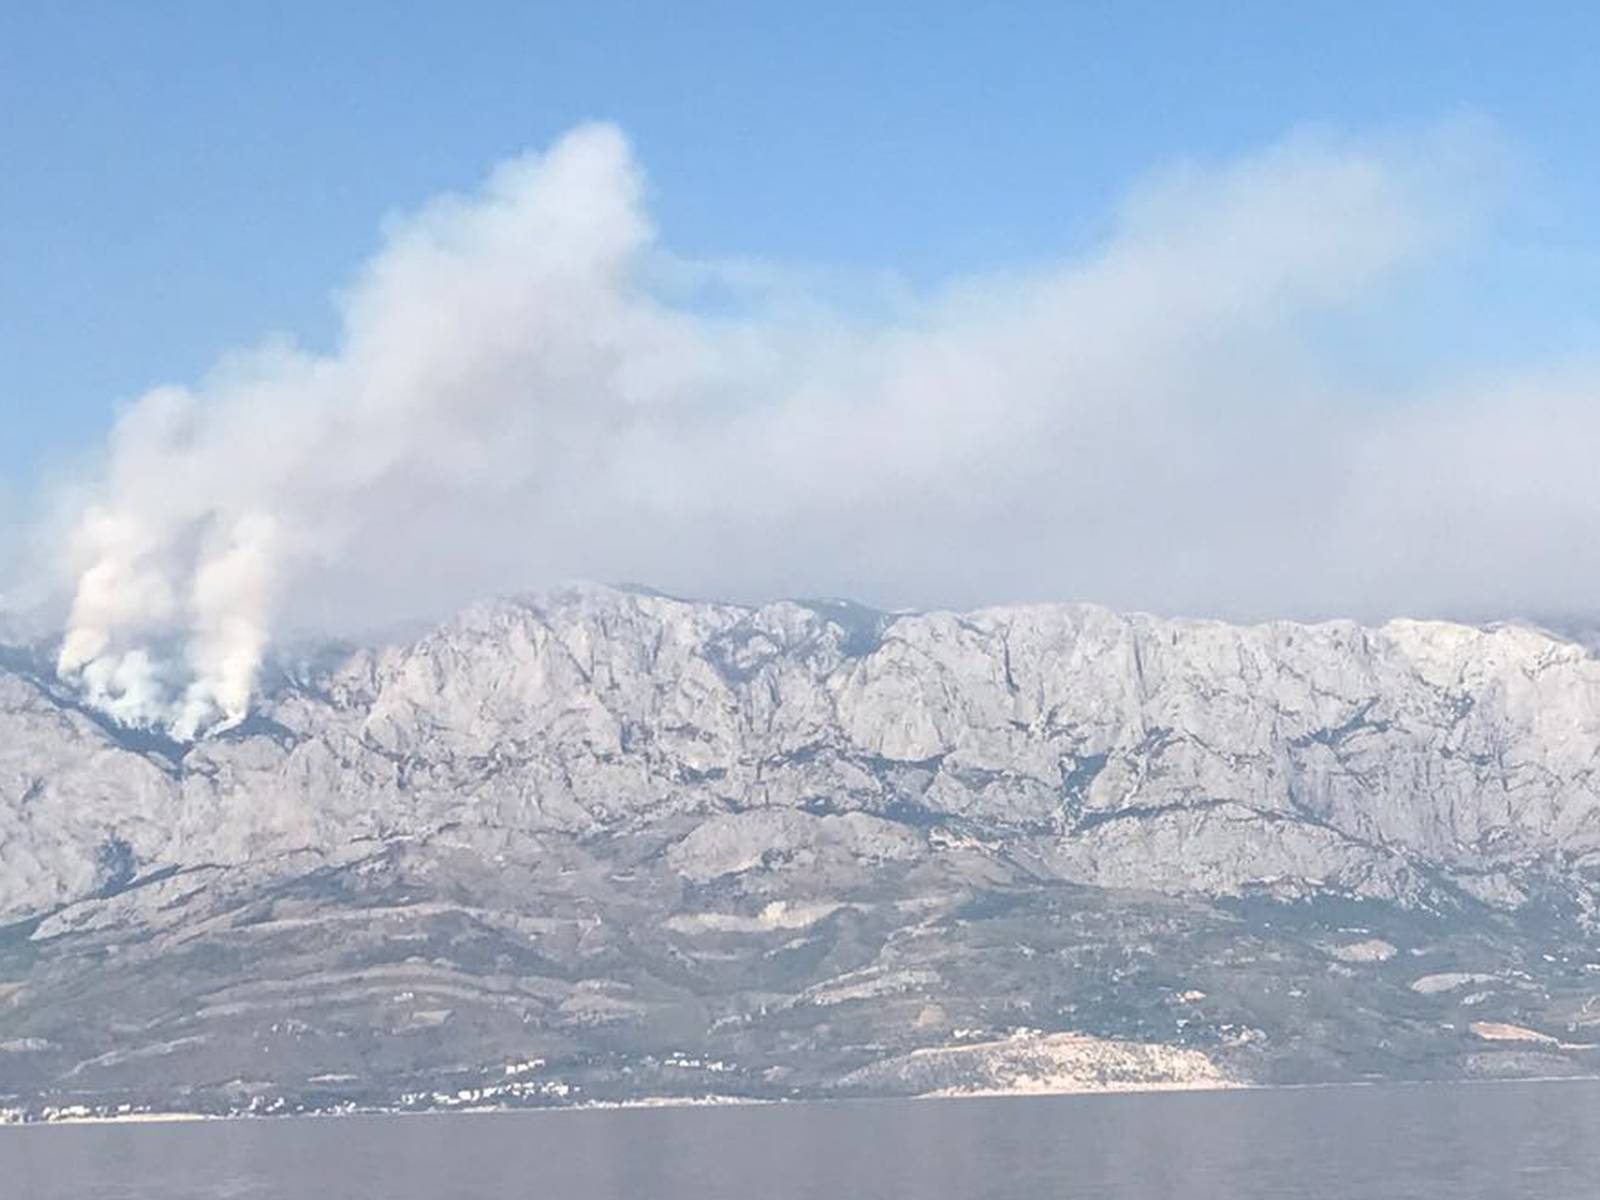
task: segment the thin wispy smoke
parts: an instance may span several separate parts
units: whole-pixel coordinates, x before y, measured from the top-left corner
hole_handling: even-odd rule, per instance
[[[1472,228],[1472,194],[1494,171],[1493,147],[1459,128],[1379,142],[1296,137],[1240,162],[1170,171],[1132,194],[1105,243],[1080,261],[845,309],[820,301],[802,276],[755,264],[683,263],[655,245],[639,170],[618,130],[594,125],[496,169],[477,194],[442,199],[388,228],[383,246],[341,299],[342,333],[334,351],[319,356],[278,341],[227,359],[197,387],[154,390],[121,415],[98,474],[78,492],[62,565],[73,599],[58,668],[117,718],[191,738],[243,717],[269,640],[282,627],[345,628],[434,613],[476,596],[582,575],[727,597],[831,593],[902,605],[1055,597],[1248,615],[1471,604],[1545,607],[1600,584],[1600,560],[1587,533],[1600,501],[1570,447],[1597,430],[1583,379],[1525,381],[1451,396],[1351,399],[1317,354],[1308,320],[1365,299]]]

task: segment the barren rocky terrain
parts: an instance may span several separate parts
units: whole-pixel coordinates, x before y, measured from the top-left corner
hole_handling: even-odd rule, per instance
[[[1228,626],[1062,606],[890,615],[836,602],[740,607],[595,587],[485,604],[408,644],[281,651],[246,722],[192,744],[116,725],[54,678],[48,643],[0,647],[0,1107],[21,1116],[149,1110],[252,1112],[965,1091],[1580,1074],[1600,1070],[1600,662],[1583,642],[1526,626],[1423,623]]]

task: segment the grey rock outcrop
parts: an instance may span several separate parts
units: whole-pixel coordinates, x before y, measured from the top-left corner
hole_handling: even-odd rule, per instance
[[[879,969],[929,930],[954,954],[971,905],[1000,894],[1054,907],[1069,888],[1073,913],[1126,904],[1235,922],[1250,905],[1363,907],[1400,923],[1447,920],[1522,954],[1530,921],[1579,958],[1593,933],[1600,865],[1600,663],[1584,645],[1529,627],[1420,622],[1235,625],[1120,615],[1086,606],[996,608],[972,613],[883,614],[840,603],[725,606],[600,587],[481,605],[413,643],[281,659],[244,725],[191,746],[120,728],[78,704],[27,646],[0,655],[0,925],[13,931],[10,984],[0,974],[0,1039],[27,1046],[29,1088],[93,1079],[121,1043],[64,1049],[52,1066],[38,1047],[64,1043],[39,1014],[54,981],[94,977],[75,945],[155,948],[189,941],[289,919],[285,893],[315,877],[296,910],[331,940],[336,916],[367,912],[363,881],[384,877],[385,916],[404,923],[472,917],[510,939],[493,986],[520,995],[519,954],[537,954],[557,1019],[521,1012],[519,1029],[563,1030],[555,1054],[594,1050],[574,1029],[670,1025],[677,1040],[703,1040],[793,1003],[848,959]],[[693,985],[651,966],[654,994],[615,945],[599,975],[577,968],[613,918],[645,923],[679,944],[637,953],[680,955]],[[715,955],[770,954],[821,938],[832,949],[769,978],[712,978]],[[903,996],[950,1010],[960,970],[927,962]],[[1424,972],[1394,963],[1396,1002],[1410,1021],[1420,1000],[1401,982]],[[238,962],[208,968],[205,992],[248,983]],[[768,1083],[787,1078],[777,1040],[755,1056]],[[365,931],[370,948],[434,933]],[[1053,993],[1051,1029],[1083,1010]],[[1103,1018],[1091,1034],[1149,1034]],[[824,912],[799,928],[771,913]],[[463,1062],[475,1053],[462,1033],[448,1051]],[[859,1054],[838,1063],[838,1077],[865,1066]],[[605,1053],[644,1054],[648,1037]],[[743,949],[689,942],[753,938]]]

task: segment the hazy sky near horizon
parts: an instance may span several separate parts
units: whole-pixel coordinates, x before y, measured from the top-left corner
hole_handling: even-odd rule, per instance
[[[23,564],[12,602],[70,605],[80,659],[115,673],[144,638],[183,634],[200,704],[224,708],[272,631],[430,613],[476,595],[585,575],[737,597],[830,593],[907,606],[1053,598],[1232,616],[1583,611],[1600,589],[1600,488],[1590,482],[1600,326],[1600,122],[1590,77],[1600,16],[1584,5],[1116,5],[208,4],[11,6],[0,26],[0,558]]]

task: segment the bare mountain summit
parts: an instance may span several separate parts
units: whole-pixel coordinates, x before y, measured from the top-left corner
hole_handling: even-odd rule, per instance
[[[556,1103],[704,1095],[753,1097],[1594,1072],[1600,1062],[1600,778],[1600,663],[1584,645],[1529,628],[1421,623],[1228,626],[1058,606],[890,616],[842,603],[776,603],[756,609],[589,588],[478,607],[412,644],[280,659],[246,723],[190,746],[115,725],[54,680],[45,647],[0,647],[0,1106],[21,1114],[152,1108],[235,1112]]]

